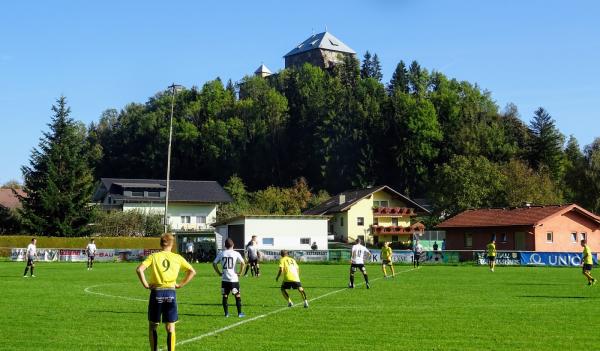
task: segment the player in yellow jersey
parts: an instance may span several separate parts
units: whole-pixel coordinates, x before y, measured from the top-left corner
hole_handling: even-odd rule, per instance
[[[593,259],[592,252],[590,248],[587,244],[587,240],[583,239],[580,243],[583,248],[582,259],[582,268],[583,266],[582,273],[587,278],[589,286],[596,284],[596,280],[591,276],[591,272],[593,265]]]
[[[171,252],[174,242],[174,238],[172,234],[168,233],[161,236],[160,241],[162,251],[150,255],[137,267],[136,272],[144,288],[151,290],[148,308],[149,332],[149,338],[151,351],[158,351],[157,342],[157,328],[161,321],[165,324],[167,335],[167,350],[171,351],[175,350],[176,339],[175,328],[175,324],[178,320],[178,316],[176,296],[176,290],[184,286],[193,278],[196,273],[192,266],[181,256]],[[180,283],[176,283],[180,269],[186,270],[186,275]],[[150,268],[150,279],[147,281],[144,273],[147,268]]]
[[[389,247],[389,242],[384,242],[384,244],[381,250],[382,268],[382,270],[384,274],[384,278],[385,278],[389,277],[387,275],[386,266],[389,266],[391,270],[392,274],[391,276],[394,277],[395,275],[394,268],[392,262],[392,250],[390,246]]]
[[[288,250],[281,250],[280,254],[281,258],[279,264],[279,270],[277,276],[275,279],[277,282],[279,278],[283,273],[283,281],[281,286],[281,290],[282,294],[288,303],[288,307],[292,307],[293,305],[289,295],[286,290],[289,289],[297,289],[300,293],[304,301],[304,307],[308,309],[308,302],[306,294],[301,284],[299,276],[299,268],[297,262],[292,258],[288,256]]]
[[[493,240],[486,246],[486,250],[488,262],[489,267],[491,272],[494,272],[496,257],[496,251],[495,240]]]

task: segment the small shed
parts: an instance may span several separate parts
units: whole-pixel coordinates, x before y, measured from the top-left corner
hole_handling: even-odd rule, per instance
[[[235,217],[215,223],[218,241],[224,242],[228,238],[232,238],[235,249],[243,249],[253,236],[257,236],[259,249],[276,250],[306,250],[317,249],[326,250],[328,237],[328,217],[324,216],[304,215],[250,215]]]

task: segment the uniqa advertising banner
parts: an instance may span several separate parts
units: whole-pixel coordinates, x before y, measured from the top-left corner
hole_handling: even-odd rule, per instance
[[[521,265],[534,265],[557,266],[580,266],[582,262],[582,254],[578,253],[550,252],[521,252]],[[594,264],[597,264],[597,253],[592,255]]]
[[[520,265],[523,263],[521,258],[523,253],[519,252],[506,252],[497,252],[496,257],[496,265]],[[487,265],[488,263],[487,254],[484,252],[474,252],[475,260],[477,264],[482,265]]]

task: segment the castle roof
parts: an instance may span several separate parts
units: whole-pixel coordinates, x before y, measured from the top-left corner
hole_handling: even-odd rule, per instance
[[[321,49],[346,53],[352,54],[356,54],[356,52],[333,35],[328,32],[323,32],[318,34],[314,34],[307,39],[301,43],[295,48],[286,54],[284,57],[295,55],[300,53],[316,49]]]

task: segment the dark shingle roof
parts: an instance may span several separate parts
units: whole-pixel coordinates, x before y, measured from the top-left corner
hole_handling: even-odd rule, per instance
[[[592,213],[575,204],[568,204],[564,205],[535,206],[527,207],[499,208],[472,209],[462,212],[446,220],[438,225],[437,228],[442,229],[453,228],[476,227],[522,226],[533,226],[550,217],[571,211],[575,211],[583,215],[600,224],[600,218]]]
[[[170,180],[169,202],[193,202],[216,203],[228,203],[234,201],[231,197],[221,186],[218,182],[212,181]],[[133,179],[111,178],[101,178],[101,186],[96,192],[94,196],[94,201],[99,201],[103,198],[107,191],[110,191],[113,185],[125,186],[131,188],[146,188],[155,189],[159,186],[166,189],[166,180],[148,179]]]
[[[337,38],[328,32],[324,32],[312,35],[293,49],[287,53],[284,57],[292,56],[297,54],[315,49],[322,49],[352,54],[356,54],[356,52]]]
[[[12,209],[15,208],[20,208],[21,204],[18,198],[13,191],[13,189],[0,189],[0,206]],[[25,192],[20,189],[15,189],[16,193],[20,196],[26,196]]]
[[[429,213],[429,211],[411,199],[399,193],[390,187],[385,185],[363,189],[346,191],[345,191],[330,198],[326,201],[311,209],[304,211],[303,214],[308,215],[321,215],[339,212],[343,212],[360,200],[378,191],[383,190],[387,191],[400,198],[409,205],[414,207],[417,213]],[[339,202],[340,195],[345,195],[345,201],[341,205]]]

